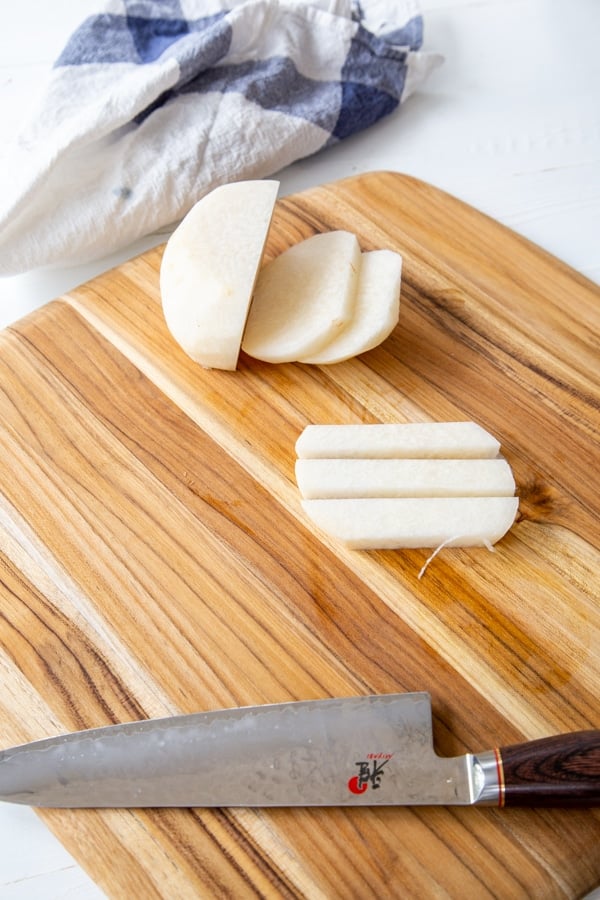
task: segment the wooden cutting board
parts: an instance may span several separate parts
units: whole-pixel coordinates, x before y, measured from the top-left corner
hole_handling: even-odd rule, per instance
[[[4,746],[61,732],[151,716],[241,705],[379,692],[426,690],[432,693],[436,750],[448,756],[564,731],[600,727],[600,493],[598,487],[600,420],[600,290],[512,232],[431,186],[397,174],[375,173],[320,187],[279,201],[268,243],[268,257],[316,231],[344,228],[358,233],[363,249],[390,247],[404,256],[401,321],[389,340],[369,354],[337,366],[269,365],[242,356],[238,372],[204,371],[176,347],[162,320],[158,282],[161,248],[144,254],[36,312],[0,335],[0,678],[0,740]],[[577,898],[600,883],[600,810],[498,810],[490,808],[47,811],[40,815],[110,897],[289,897],[330,898],[443,897]],[[392,422],[473,419],[496,435],[514,471],[521,500],[518,521],[495,549],[444,549],[418,577],[429,551],[357,552],[343,549],[304,520],[294,479],[295,440],[307,423]]]

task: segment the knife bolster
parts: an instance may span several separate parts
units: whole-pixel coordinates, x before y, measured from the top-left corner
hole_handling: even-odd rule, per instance
[[[504,796],[502,763],[497,749],[480,753],[472,757],[472,779],[474,798],[473,805],[485,805],[502,806]]]

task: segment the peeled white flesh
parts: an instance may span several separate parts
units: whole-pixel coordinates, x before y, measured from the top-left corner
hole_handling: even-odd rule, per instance
[[[193,207],[168,240],[161,263],[160,286],[164,316],[168,327],[176,341],[190,357],[205,367],[232,370],[236,368],[247,315],[270,224],[279,185],[278,181],[260,180],[224,184],[206,195]]]
[[[361,251],[356,236],[343,230],[314,235],[292,246],[269,263],[261,270],[256,286],[242,343],[243,350],[250,356],[271,363],[296,361],[317,352],[341,332],[352,318],[361,263]]]
[[[298,488],[305,499],[326,498],[445,497],[494,496],[514,496],[515,483],[510,466],[503,458],[488,459],[297,459],[295,471]]]
[[[435,423],[427,423],[348,425],[309,425],[303,430],[296,443],[296,455],[300,458],[443,458],[492,458],[497,456],[500,448],[499,442],[475,422],[457,422]]]
[[[433,498],[380,498],[303,500],[302,505],[306,514],[317,526],[349,548],[359,550],[413,548],[439,548],[442,544],[455,547],[483,546],[496,543],[512,527],[518,508],[518,497],[469,497],[465,498],[437,497]]]
[[[333,364],[352,358],[377,346],[388,337],[398,322],[399,315],[402,259],[400,255],[390,250],[378,250],[362,253],[360,276],[358,281],[354,312],[351,320],[341,333],[319,351],[309,357],[300,359],[300,362],[311,364]]]

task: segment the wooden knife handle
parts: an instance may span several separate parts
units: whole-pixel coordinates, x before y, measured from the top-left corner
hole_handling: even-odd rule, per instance
[[[497,751],[498,770],[500,782],[500,806],[568,807],[600,806],[600,729],[554,736],[502,748]]]

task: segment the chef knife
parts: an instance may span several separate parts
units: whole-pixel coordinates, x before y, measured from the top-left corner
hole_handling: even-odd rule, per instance
[[[227,807],[401,805],[591,806],[600,804],[600,730],[551,737],[504,748],[450,758],[438,757],[434,751],[430,694],[421,692],[293,702],[197,713],[103,727],[32,742],[0,752],[0,800],[42,807]]]

